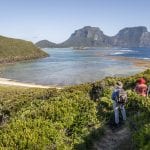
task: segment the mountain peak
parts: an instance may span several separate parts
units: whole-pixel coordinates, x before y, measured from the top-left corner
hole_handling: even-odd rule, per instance
[[[138,33],[148,32],[147,28],[144,26],[138,26],[136,27],[127,27],[122,29],[117,33],[120,34],[126,34],[130,32],[130,33],[133,32],[131,33],[140,32]]]
[[[138,26],[136,27],[127,27],[119,31],[117,35],[114,37],[113,42],[114,46],[127,47],[139,47],[141,37],[143,34],[143,33],[147,32],[147,28],[143,26]]]
[[[103,33],[103,31],[101,31],[99,27],[96,27],[86,26],[82,28],[77,30],[76,29],[74,33],[72,33],[68,40],[64,41],[63,43],[57,44],[50,42],[49,47],[139,47],[143,46],[146,47],[150,47],[150,34],[145,26],[128,27],[124,28],[118,32],[115,36],[108,36]],[[44,42],[45,44],[46,46],[46,42]]]
[[[96,44],[100,43],[103,47],[103,41],[105,41],[106,37],[101,30],[97,27],[86,26],[80,29],[76,30],[75,31],[70,37],[70,38],[63,43],[62,42],[63,47],[67,47],[71,45],[74,47],[82,46],[89,47],[95,47],[99,46]]]
[[[80,37],[81,38],[82,37],[87,38],[91,38],[95,36],[96,34],[100,36],[103,35],[103,32],[97,27],[86,26],[82,28],[75,31],[71,36],[72,37],[76,36],[74,37]]]

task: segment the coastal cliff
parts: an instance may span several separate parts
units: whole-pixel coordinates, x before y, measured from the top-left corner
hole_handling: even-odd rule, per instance
[[[46,42],[44,41],[46,40],[37,42],[36,44],[37,46],[42,48],[45,47],[124,47],[128,48],[135,47],[150,47],[150,32],[148,32],[147,28],[143,26],[125,28],[121,30],[114,36],[108,36],[104,34],[102,30],[101,30],[97,27],[86,26],[76,31],[67,39],[67,40],[61,43],[57,44],[47,41]]]

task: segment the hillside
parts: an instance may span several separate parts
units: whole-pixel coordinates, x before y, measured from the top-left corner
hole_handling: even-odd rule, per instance
[[[65,88],[60,90],[56,89],[35,89],[7,87],[0,87],[0,93],[1,97],[0,102],[0,149],[17,149],[21,150],[28,149],[32,150],[34,149],[38,150],[45,149],[71,150],[76,149],[80,150],[97,149],[102,149],[98,146],[107,146],[103,143],[109,140],[117,140],[118,146],[116,143],[117,148],[114,144],[111,146],[118,149],[128,144],[127,149],[146,150],[150,149],[149,134],[150,136],[150,97],[148,98],[142,97],[138,95],[132,90],[135,85],[135,81],[140,77],[144,77],[148,81],[150,81],[150,69],[144,72],[130,77],[122,78],[116,78],[108,77],[95,83],[97,85],[101,85],[103,88],[100,97],[96,102],[91,99],[91,92],[92,84],[89,83]],[[108,125],[112,123],[113,117],[111,94],[115,84],[119,79],[124,83],[124,87],[127,91],[128,95],[128,102],[126,106],[128,120],[123,130],[110,132],[111,128],[108,129]],[[122,137],[117,139],[116,136],[123,134],[123,133],[130,134],[130,139],[127,139],[128,136]],[[116,142],[114,141],[110,141],[111,144]],[[120,142],[124,139],[128,141]],[[127,142],[130,141],[130,144]]]
[[[42,46],[49,47],[123,47],[127,48],[136,47],[150,47],[150,32],[148,32],[147,28],[143,26],[132,27],[128,27],[121,30],[114,36],[109,36],[104,34],[102,30],[101,30],[97,27],[86,26],[82,28],[77,30],[73,33],[71,35],[67,40],[62,43],[54,45],[52,42],[46,41],[46,44],[45,41],[40,41],[36,44],[40,43],[39,47],[44,47]]]
[[[0,63],[9,63],[18,61],[27,60],[38,58],[40,58],[48,56],[48,54],[47,54],[38,48],[31,42],[23,40],[10,38],[5,37],[1,36],[0,37]]]
[[[34,44],[36,45],[36,46],[41,48],[45,48],[52,47],[50,48],[56,47],[57,44],[49,41],[47,40],[43,40],[41,41],[40,41]]]

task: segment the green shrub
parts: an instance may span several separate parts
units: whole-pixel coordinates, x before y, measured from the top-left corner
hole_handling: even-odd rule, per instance
[[[150,114],[150,98],[143,97],[136,94],[133,90],[135,82],[138,78],[142,76],[150,82],[150,69],[144,72],[134,76],[123,78],[107,78],[101,81],[97,81],[95,84],[99,85],[103,83],[104,87],[101,95],[98,101],[94,102],[90,97],[90,92],[92,88],[92,84],[90,83],[67,87],[61,90],[51,89],[35,89],[7,87],[0,87],[0,114],[3,120],[6,116],[8,118],[4,122],[0,122],[0,149],[67,149],[90,149],[93,139],[102,136],[104,131],[104,127],[109,121],[112,116],[113,112],[112,105],[111,94],[116,81],[120,80],[124,83],[124,87],[127,91],[128,95],[128,102],[126,105],[127,112],[129,120],[131,123],[130,127],[132,128],[133,143],[136,149],[149,149],[150,122],[149,118]]]

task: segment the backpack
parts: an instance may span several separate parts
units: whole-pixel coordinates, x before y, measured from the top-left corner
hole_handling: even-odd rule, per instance
[[[94,100],[98,100],[100,97],[102,93],[102,89],[103,91],[102,87],[99,86],[94,84],[93,86],[90,94],[91,94],[91,98]]]
[[[127,103],[127,94],[125,90],[123,89],[119,89],[116,93],[116,98],[115,99],[117,103],[123,104]]]

